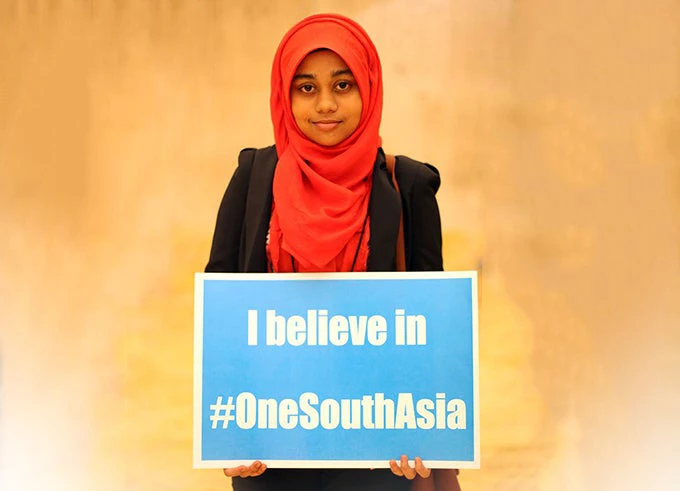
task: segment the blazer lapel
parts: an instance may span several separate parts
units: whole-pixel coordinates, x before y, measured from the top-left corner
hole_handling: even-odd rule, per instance
[[[274,145],[266,148],[257,150],[254,157],[246,204],[243,237],[243,272],[267,272],[266,242],[271,214],[273,177],[278,157]]]
[[[395,267],[395,258],[401,206],[401,200],[392,185],[390,176],[386,168],[384,152],[380,149],[375,164],[369,207],[370,224],[369,253],[367,264],[367,271],[393,271]]]

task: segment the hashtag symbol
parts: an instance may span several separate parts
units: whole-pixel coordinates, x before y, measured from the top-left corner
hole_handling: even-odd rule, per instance
[[[229,396],[226,404],[223,404],[223,400],[222,396],[218,396],[215,404],[210,404],[210,410],[214,412],[210,417],[212,424],[212,429],[216,429],[219,422],[222,422],[222,428],[227,429],[230,421],[234,421],[234,417],[232,413],[235,407],[233,403],[233,396]]]

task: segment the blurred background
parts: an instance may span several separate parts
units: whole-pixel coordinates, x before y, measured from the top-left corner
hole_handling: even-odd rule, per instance
[[[279,40],[292,23],[309,14],[331,10],[351,16],[367,29],[382,56],[386,103],[382,127],[385,149],[438,165],[443,181],[439,196],[444,228],[446,270],[480,270],[481,469],[461,473],[464,490],[665,490],[680,489],[680,271],[680,4],[675,0],[419,0],[285,0],[1,0],[0,9],[0,486],[1,490],[197,490],[230,489],[220,471],[191,469],[193,274],[206,264],[218,204],[242,147],[272,144],[268,102],[270,63]]]

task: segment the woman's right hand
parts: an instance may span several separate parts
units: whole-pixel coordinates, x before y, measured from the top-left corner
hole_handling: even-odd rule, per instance
[[[243,465],[236,467],[223,469],[224,474],[228,477],[239,477],[243,478],[250,477],[255,477],[260,475],[267,469],[267,465],[258,460],[254,462],[248,466]]]

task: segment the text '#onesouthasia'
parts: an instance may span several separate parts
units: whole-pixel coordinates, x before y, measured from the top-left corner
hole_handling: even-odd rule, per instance
[[[331,430],[341,428],[345,430],[362,429],[387,430],[415,429],[432,430],[466,430],[466,405],[462,399],[446,399],[445,393],[436,393],[434,399],[424,398],[415,400],[412,393],[399,393],[396,400],[385,397],[384,393],[377,393],[356,399],[337,399],[328,398],[321,400],[317,394],[312,392],[302,393],[297,399],[287,398],[279,400],[272,398],[258,398],[250,392],[242,392],[236,396],[218,396],[214,404],[210,405],[212,429],[229,429],[229,422],[234,422],[238,428],[245,430],[256,428],[261,429],[280,429],[290,430],[298,428],[313,430],[320,428]]]

